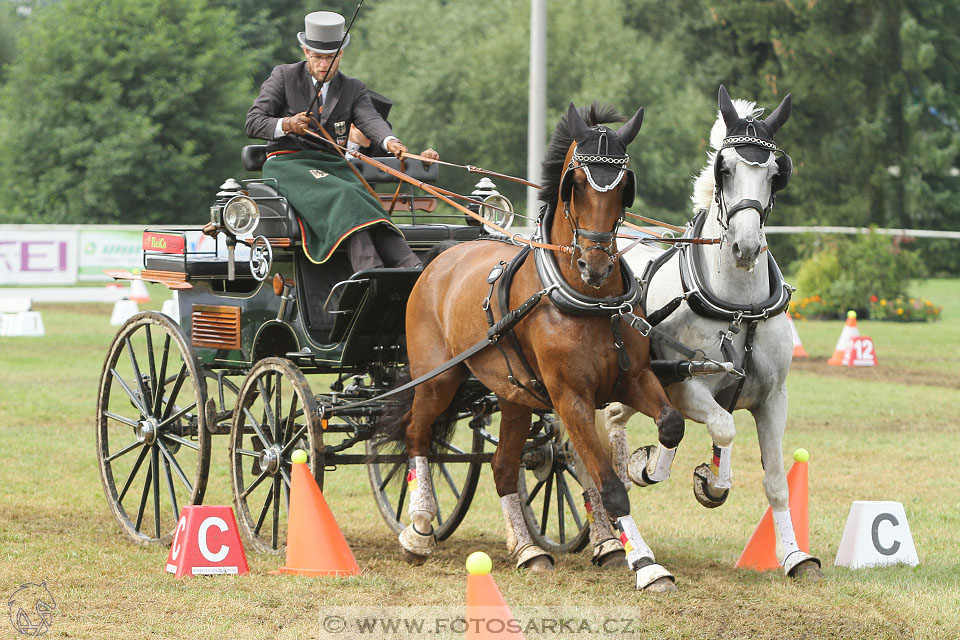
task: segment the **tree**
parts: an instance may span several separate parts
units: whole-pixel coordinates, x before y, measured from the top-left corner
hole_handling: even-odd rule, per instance
[[[363,8],[356,24],[363,27],[363,37],[354,39],[340,69],[363,80],[371,88],[391,98],[395,104],[389,118],[406,145],[418,149],[431,145],[439,150],[443,159],[524,177],[526,170],[527,110],[530,0],[500,0],[464,5],[437,0],[424,0],[414,3],[393,0]],[[706,158],[692,153],[712,125],[711,98],[693,92],[684,76],[682,54],[668,42],[660,42],[621,23],[625,2],[586,0],[575,5],[550,4],[548,20],[548,135],[571,100],[581,107],[594,100],[609,103],[629,117],[640,106],[647,107],[643,128],[630,149],[633,168],[637,171],[639,192],[634,211],[666,215],[683,220],[689,217],[690,177]],[[470,193],[478,176],[443,167],[441,174],[444,185],[461,193]],[[504,181],[495,182],[521,208],[525,199],[523,188]]]
[[[22,45],[0,96],[0,147],[17,151],[0,155],[0,216],[5,222],[88,223],[201,221],[218,185],[229,175],[238,173],[243,119],[252,99],[251,62],[238,53],[237,28],[231,11],[208,8],[203,0],[67,0],[35,9],[21,39]]]

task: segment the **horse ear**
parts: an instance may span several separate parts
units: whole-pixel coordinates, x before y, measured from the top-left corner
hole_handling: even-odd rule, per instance
[[[625,148],[633,141],[641,127],[644,114],[644,108],[640,107],[634,116],[624,125],[617,131],[617,135],[624,148]]]
[[[719,89],[718,98],[718,105],[724,121],[728,129],[739,121],[740,117],[724,85],[721,84]]]
[[[769,128],[771,135],[777,132],[782,125],[787,121],[791,114],[792,108],[792,94],[787,94],[779,105],[764,121]]]
[[[589,127],[583,119],[573,102],[571,102],[568,109],[567,120],[574,140],[579,141],[587,137],[589,133]]]

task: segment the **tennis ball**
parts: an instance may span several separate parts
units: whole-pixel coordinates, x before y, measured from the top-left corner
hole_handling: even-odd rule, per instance
[[[852,310],[849,310],[847,314],[847,317],[850,318],[856,318],[857,316],[856,311]]]
[[[466,568],[468,572],[473,575],[485,575],[490,573],[492,569],[492,560],[487,554],[481,551],[470,553],[466,561]]]
[[[797,448],[794,453],[794,460],[798,462],[808,462],[810,453],[804,448]]]
[[[292,453],[291,458],[293,463],[301,464],[307,462],[307,456],[306,452],[301,449],[297,449]]]

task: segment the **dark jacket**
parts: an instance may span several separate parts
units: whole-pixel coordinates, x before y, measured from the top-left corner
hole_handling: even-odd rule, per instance
[[[319,87],[315,88],[306,66],[306,60],[296,63],[277,65],[264,83],[246,118],[245,133],[248,137],[268,140],[267,153],[282,150],[323,149],[329,145],[309,135],[288,134],[277,139],[273,137],[278,119],[306,111]],[[355,124],[378,148],[387,136],[393,135],[391,128],[375,109],[363,82],[338,72],[331,81],[323,111],[321,124],[337,143],[346,146],[350,125]]]

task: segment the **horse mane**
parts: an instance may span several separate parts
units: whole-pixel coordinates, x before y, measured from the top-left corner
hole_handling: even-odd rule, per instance
[[[694,213],[702,209],[708,211],[714,198],[715,184],[715,176],[714,167],[717,153],[722,145],[723,139],[726,135],[726,126],[718,108],[717,118],[710,132],[710,145],[714,151],[707,151],[708,163],[694,179],[694,190],[691,197]],[[763,113],[764,108],[756,108],[756,102],[739,99],[733,99],[733,104],[740,118],[750,116],[757,118]]]
[[[542,166],[541,188],[538,194],[539,200],[547,202],[551,210],[555,207],[559,196],[559,187],[565,167],[564,163],[570,146],[574,139],[570,131],[567,111],[558,122],[547,149]],[[618,113],[613,106],[595,101],[588,107],[582,107],[577,110],[588,126],[593,126],[615,122],[625,122],[627,118]]]

